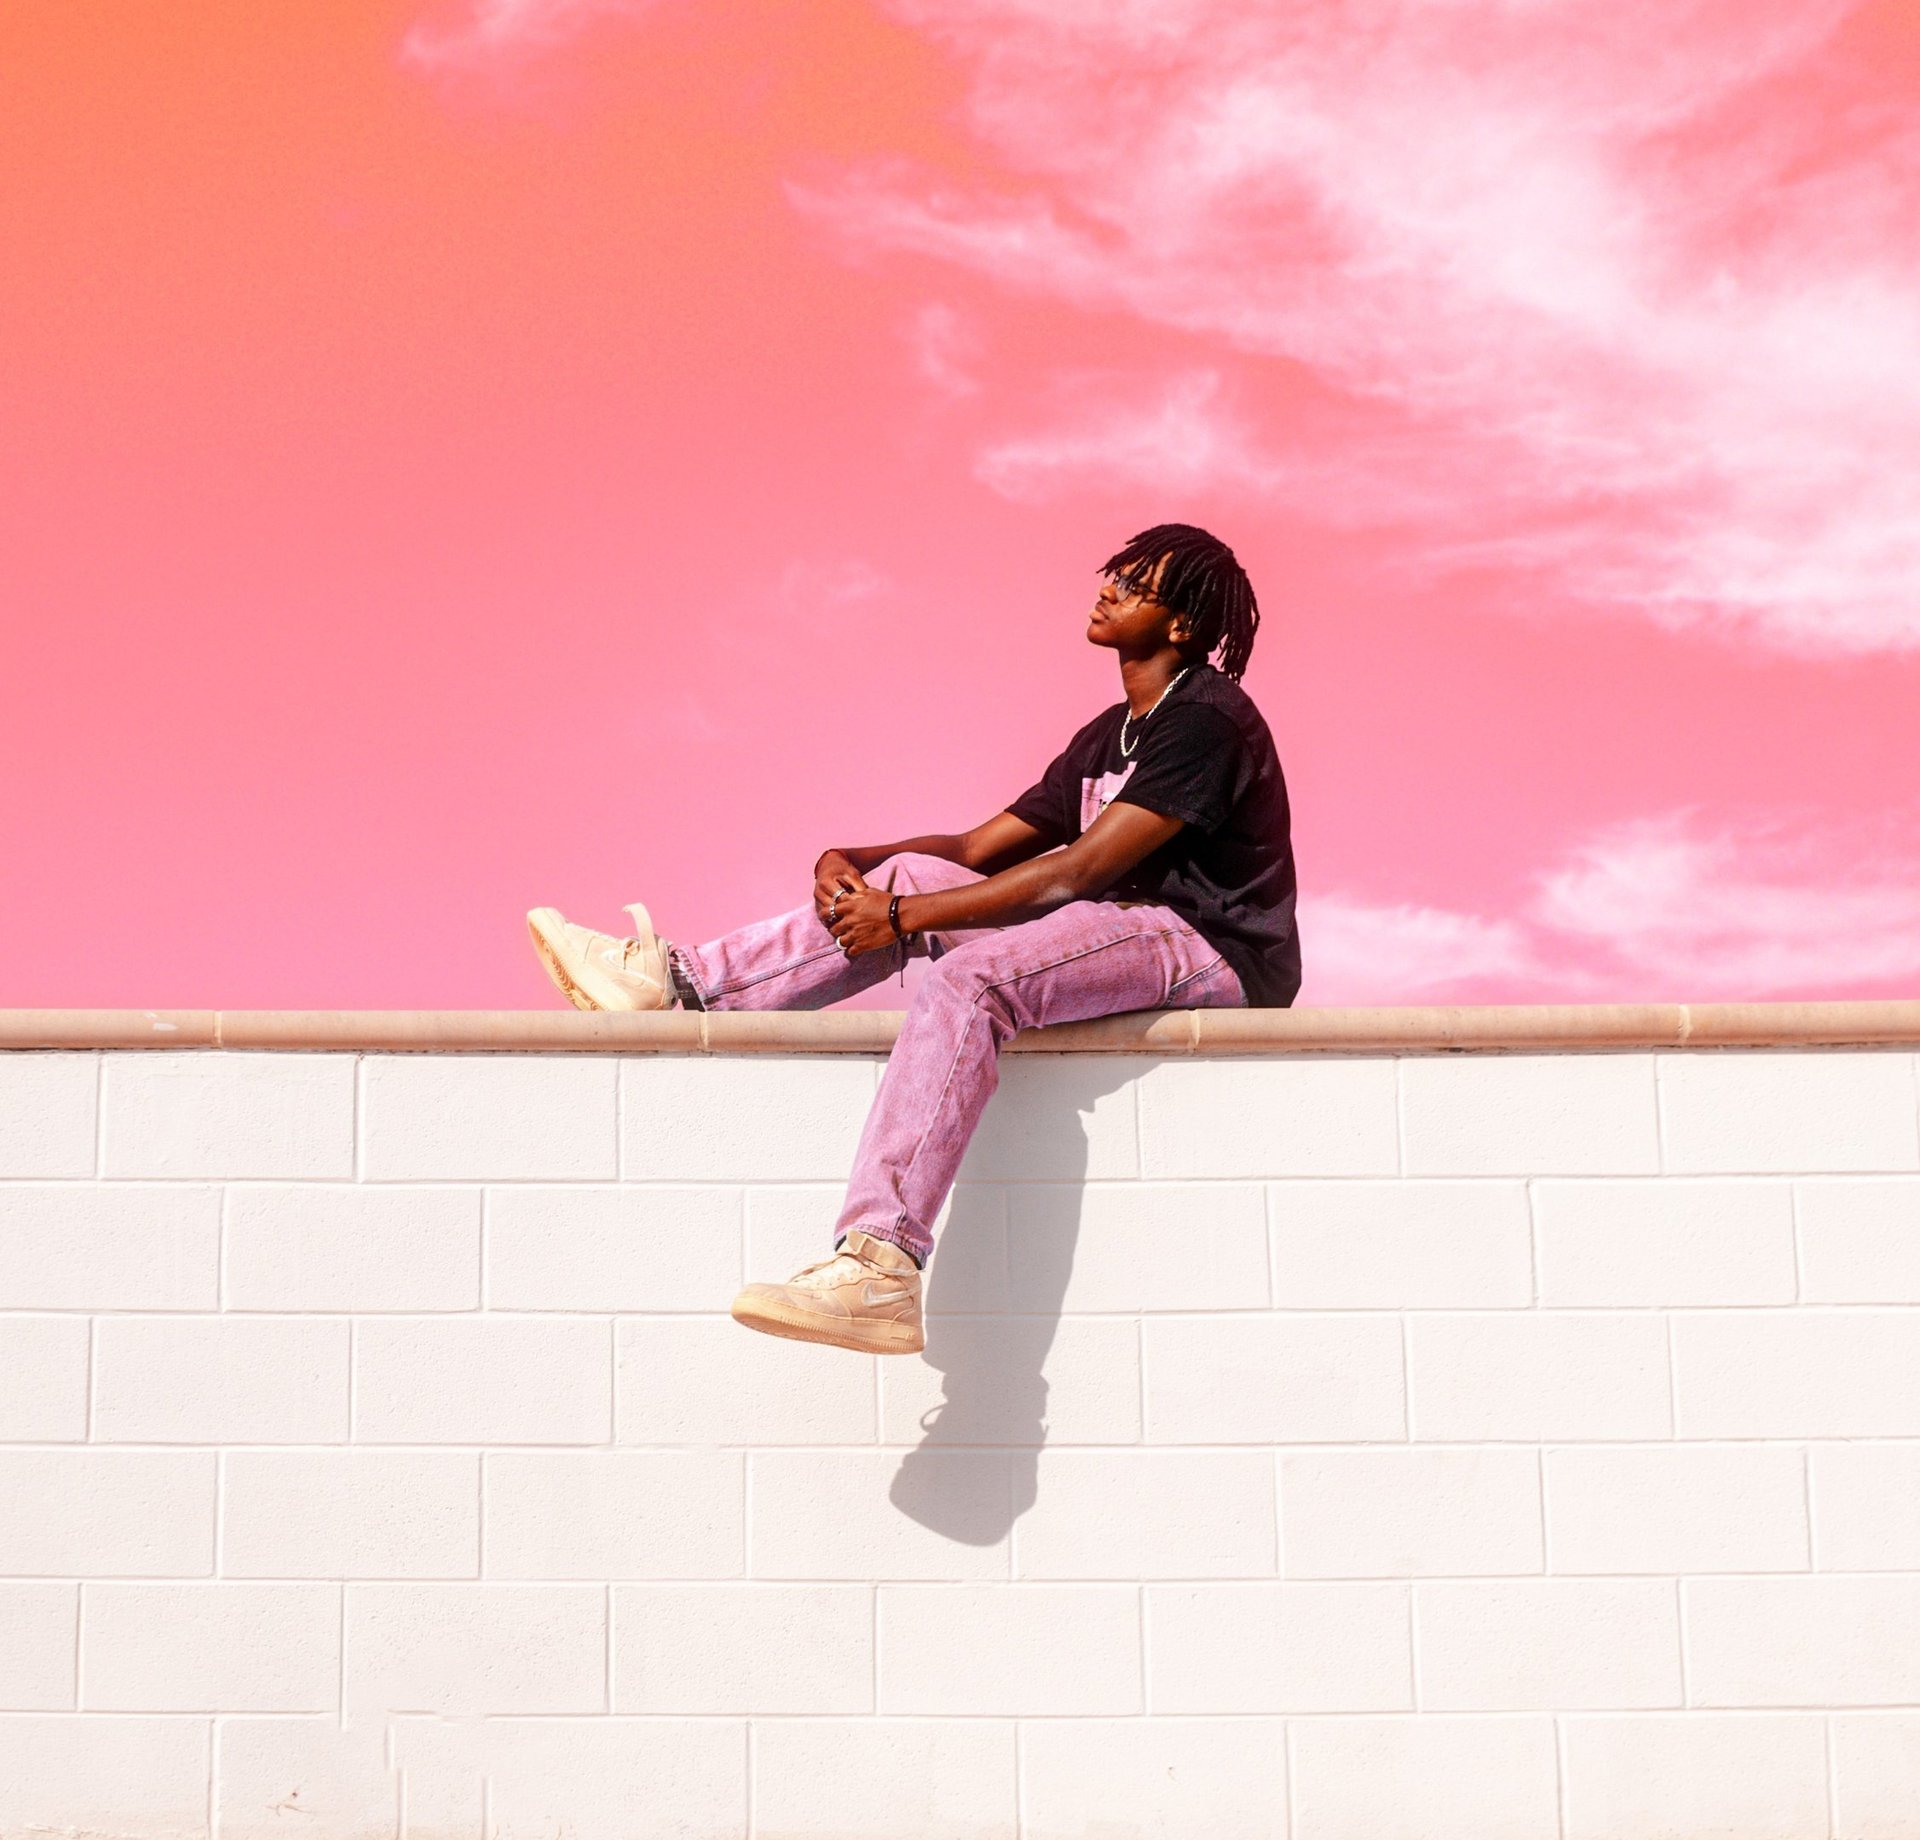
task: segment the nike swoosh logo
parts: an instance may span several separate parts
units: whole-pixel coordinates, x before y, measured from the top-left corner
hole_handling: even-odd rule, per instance
[[[862,1301],[868,1308],[907,1300],[911,1293],[900,1289],[877,1289],[875,1284],[870,1281],[863,1288]]]

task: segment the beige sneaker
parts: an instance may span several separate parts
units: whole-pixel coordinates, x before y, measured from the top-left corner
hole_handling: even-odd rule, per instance
[[[911,1354],[925,1347],[921,1302],[922,1274],[908,1255],[891,1243],[855,1230],[848,1233],[838,1251],[799,1272],[784,1284],[751,1284],[738,1294],[730,1310],[736,1322],[773,1335],[882,1354]]]
[[[635,936],[621,939],[569,922],[553,907],[532,909],[526,917],[533,944],[551,978],[577,1009],[590,1010],[660,1010],[672,1008],[676,1002],[668,958],[669,941],[656,936],[645,907],[636,902],[625,909],[634,920]]]

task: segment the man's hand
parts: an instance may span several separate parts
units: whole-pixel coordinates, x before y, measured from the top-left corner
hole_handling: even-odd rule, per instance
[[[843,853],[837,850],[825,851],[816,864],[813,897],[814,908],[823,925],[831,927],[834,895],[844,892],[866,890],[868,885],[860,873]],[[844,912],[847,904],[843,898],[841,905]]]
[[[828,922],[830,930],[850,958],[895,943],[895,935],[887,917],[893,896],[885,889],[870,888],[863,882],[857,890],[840,895],[835,915]]]

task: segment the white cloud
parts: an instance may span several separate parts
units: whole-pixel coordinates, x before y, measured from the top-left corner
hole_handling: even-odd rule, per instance
[[[781,610],[787,614],[833,613],[882,596],[893,586],[892,579],[863,559],[851,558],[829,563],[795,560],[783,568],[776,596]]]
[[[1316,1004],[1451,1000],[1759,1000],[1920,986],[1920,819],[1833,830],[1779,816],[1711,825],[1690,809],[1623,821],[1575,844],[1562,861],[1543,870],[1518,914],[1501,918],[1332,894],[1302,902],[1303,1000]]]
[[[1850,0],[1535,0],[1274,1],[1255,12],[1228,1],[904,0],[897,9],[973,62],[970,120],[1021,189],[993,195],[934,180],[895,160],[851,170],[837,187],[789,190],[857,242],[961,263],[1015,288],[1140,317],[1210,342],[1223,368],[1290,358],[1356,407],[1341,464],[1380,491],[1350,515],[1417,525],[1429,561],[1548,573],[1564,595],[1810,654],[1920,649],[1920,266],[1910,227],[1920,213],[1920,128],[1844,88],[1825,46]],[[1055,480],[1107,462],[1068,420],[1058,437],[1021,437]],[[1263,432],[1276,492],[1292,490],[1285,428]]]
[[[1094,397],[1067,421],[1046,432],[1001,440],[986,447],[975,462],[975,477],[1010,499],[1042,499],[1066,484],[1108,483],[1176,492],[1231,479],[1251,487],[1278,483],[1279,470],[1255,454],[1242,419],[1223,402],[1219,372],[1203,370],[1176,376],[1161,386],[1156,400],[1142,401],[1136,390],[1117,386],[1111,377],[1077,379],[1072,393]]]
[[[1657,978],[1677,997],[1771,995],[1920,980],[1920,840],[1895,833],[1833,837],[1776,820],[1710,829],[1685,811],[1626,823],[1577,847],[1568,863],[1544,877],[1532,911],[1537,925],[1575,946],[1586,945],[1643,977]]]
[[[1299,916],[1305,974],[1302,998],[1316,1006],[1379,1005],[1464,998],[1480,986],[1503,987],[1516,981],[1536,982],[1546,974],[1534,960],[1526,929],[1515,922],[1408,904],[1376,904],[1339,894],[1302,899]]]
[[[418,24],[403,39],[402,54],[408,61],[429,66],[448,66],[537,53],[567,42],[598,18],[613,15],[634,15],[645,9],[650,0],[469,0],[461,16],[446,25]]]
[[[926,302],[915,312],[905,332],[918,373],[941,395],[956,399],[977,394],[981,386],[976,369],[983,355],[983,344],[974,328],[956,309],[942,302]]]

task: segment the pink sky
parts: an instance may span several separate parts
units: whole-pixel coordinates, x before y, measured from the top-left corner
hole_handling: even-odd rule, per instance
[[[510,1007],[559,1004],[524,942],[530,904],[606,925],[641,898],[667,935],[696,941],[803,898],[820,848],[971,825],[1001,808],[1118,688],[1112,658],[1082,638],[1098,563],[1139,527],[1176,518],[1215,528],[1248,565],[1265,617],[1246,682],[1273,727],[1294,800],[1306,1003],[1752,998],[1920,993],[1920,4],[1813,0],[1355,0],[170,0],[13,0],[0,14],[0,586],[10,693],[0,741],[0,1005]]]

